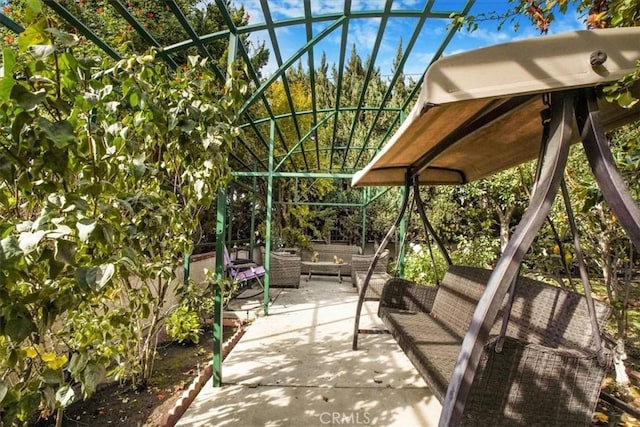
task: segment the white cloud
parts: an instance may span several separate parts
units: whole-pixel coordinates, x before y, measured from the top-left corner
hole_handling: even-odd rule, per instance
[[[385,0],[354,0],[352,2],[351,11],[375,10],[383,10],[385,5]]]
[[[348,39],[350,45],[355,43],[358,51],[367,49],[369,52],[373,46],[374,46],[380,25],[380,18],[369,18],[367,19],[362,19],[352,20],[349,26],[349,35]]]
[[[244,0],[243,3],[246,12],[249,16],[249,24],[265,23],[265,21],[260,4],[257,0]]]
[[[513,39],[513,36],[503,31],[493,31],[482,28],[478,28],[476,31],[458,34],[462,36],[465,35],[469,38],[478,40],[487,45],[502,43]]]
[[[302,1],[296,0],[281,0],[279,1],[270,1],[267,3],[271,14],[273,19],[284,18],[292,18],[304,16],[304,6]]]
[[[410,76],[417,80],[424,72],[426,68],[430,63],[435,53],[436,52],[430,51],[423,52],[413,52],[410,56],[404,67],[404,72],[405,76]]]
[[[402,9],[415,8],[418,4],[419,6],[419,3],[422,8],[424,2],[419,0],[405,0],[403,1],[398,1],[399,5],[398,5],[397,9]]]

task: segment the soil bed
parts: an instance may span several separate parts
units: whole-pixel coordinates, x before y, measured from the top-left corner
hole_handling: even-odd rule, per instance
[[[120,426],[143,427],[160,426],[166,413],[173,408],[182,393],[212,360],[212,335],[210,330],[202,335],[200,343],[192,345],[183,345],[172,343],[159,346],[152,377],[144,390],[134,390],[129,384],[109,383],[101,385],[88,400],[75,402],[64,411],[63,427],[105,427]],[[40,420],[33,425],[37,427],[48,427],[56,425],[52,416],[49,420]],[[236,330],[226,327],[223,333],[226,340],[232,336]]]

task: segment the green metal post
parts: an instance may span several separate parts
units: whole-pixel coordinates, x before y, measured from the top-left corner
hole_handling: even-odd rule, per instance
[[[269,290],[270,288],[270,263],[271,241],[271,228],[273,199],[273,176],[275,135],[275,121],[272,119],[270,129],[269,154],[269,173],[267,185],[266,219],[266,228],[265,232],[266,236],[265,259],[263,260],[263,264],[267,273],[265,276],[264,285],[264,294],[263,307],[264,315],[268,315],[268,308],[270,300]]]
[[[227,243],[227,247],[230,251],[232,246],[231,243],[234,239],[233,230],[233,214],[234,216],[233,208],[231,203],[228,203],[226,212],[228,220],[226,223],[226,231],[225,235]],[[230,201],[234,198],[230,196],[229,201]]]
[[[222,323],[223,316],[222,299],[222,287],[221,283],[225,275],[224,257],[226,210],[226,193],[224,189],[219,189],[217,197],[216,243],[216,280],[213,291],[214,296],[213,343],[213,387],[220,387],[222,384],[222,376],[221,372],[223,332]]]
[[[256,226],[255,228],[256,214],[255,216],[256,204],[254,196],[252,194],[252,206],[251,213],[250,232],[249,259],[255,260],[253,257],[253,253],[256,242],[255,239]],[[253,177],[252,182],[254,193],[257,183],[257,178]],[[254,171],[256,167],[254,163]]]
[[[225,235],[227,208],[227,200],[225,188],[219,188],[217,196],[216,219],[216,250],[215,271],[216,280],[213,291],[214,298],[213,340],[213,370],[212,379],[214,388],[222,386],[222,374],[221,370],[222,360],[223,325],[222,326],[223,314],[222,300],[223,296],[222,281],[225,276],[224,251],[225,243]],[[235,36],[231,33],[229,42],[228,67],[230,67],[235,59],[235,50],[236,40]]]
[[[189,279],[190,275],[190,253],[186,252],[183,257],[183,283],[187,283]]]

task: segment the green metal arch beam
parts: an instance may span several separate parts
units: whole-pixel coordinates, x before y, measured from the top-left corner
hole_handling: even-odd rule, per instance
[[[8,17],[2,13],[0,13],[0,24],[1,24],[10,30],[17,34],[23,33],[24,29],[21,25],[20,25],[12,20]]]
[[[349,21],[347,20],[344,24],[342,30],[340,51],[338,71],[338,81],[336,85],[336,93],[335,100],[336,115],[333,124],[332,143],[332,147],[337,136],[338,114],[341,101],[342,85],[344,64],[346,53],[346,42],[348,35],[348,31]],[[351,0],[346,0],[344,11],[345,15],[350,12],[351,4]],[[318,168],[320,168],[319,157],[319,151],[318,154]]]
[[[157,41],[128,10],[121,0],[109,0],[109,4],[121,15],[144,40],[152,46],[159,49],[159,53],[170,66],[174,70],[178,67],[177,63],[167,53],[162,50],[162,46]]]
[[[303,144],[311,135],[316,133],[316,130],[334,115],[330,113],[325,116],[322,120],[313,126],[311,130],[301,138],[298,142],[285,156],[277,165],[274,170],[275,171],[279,170],[282,165],[286,159],[296,152],[295,150],[299,147],[302,147],[302,151],[304,152]]]
[[[88,27],[80,21],[70,12],[63,6],[56,1],[52,0],[43,0],[44,5],[45,4],[53,10],[61,17],[75,28],[88,39],[96,45],[111,57],[117,61],[121,59],[121,57],[115,50],[99,37]]]
[[[316,111],[317,107],[316,91],[315,86],[315,72],[314,51],[312,48],[308,54],[308,66],[310,83],[313,115],[312,120],[314,127],[318,120]],[[304,0],[305,28],[307,43],[313,38],[312,25],[312,17],[310,0]],[[316,141],[319,139],[316,131],[315,136]]]
[[[369,82],[372,75],[382,39],[385,31],[392,3],[389,0],[385,5],[385,14],[381,19],[373,49],[370,55],[369,62],[360,93],[359,99],[357,105],[358,107],[354,115],[351,127],[351,132],[347,142],[345,154],[340,168],[343,169],[347,160],[347,155],[352,142],[355,131],[360,114],[360,110],[359,106],[364,103],[365,96],[369,86]],[[333,151],[330,156],[330,169],[333,162]]]
[[[247,67],[249,73],[248,77],[253,80],[257,87],[261,85],[257,73],[243,44],[238,42],[237,47]],[[216,4],[218,7],[226,24],[229,28],[231,34],[237,34],[236,27],[223,0],[216,0]],[[264,107],[271,118],[273,118],[274,114],[263,90],[262,92],[258,93],[254,92],[254,94],[262,98]],[[276,122],[276,131],[285,150],[285,151],[289,151],[286,140]],[[239,116],[248,112],[248,108],[241,108],[238,113]],[[291,161],[292,168],[297,171],[297,167],[293,161]],[[258,98],[256,97],[254,101]]]
[[[331,33],[336,28],[342,24],[347,18],[343,16],[337,20],[316,36],[309,42],[308,42],[299,50],[286,61],[284,62],[282,66],[260,85],[248,99],[240,109],[239,112],[242,113],[248,109],[256,100],[264,94],[265,90],[283,74],[296,61],[312,47]]]
[[[274,53],[276,57],[276,62],[280,68],[283,63],[278,41],[275,32],[273,25],[273,21],[267,0],[260,0],[261,5],[266,22],[268,26],[268,31]],[[291,113],[291,116],[298,140],[302,137],[296,113],[296,109],[293,102],[289,85],[286,73],[282,74],[282,81],[285,92]],[[306,156],[303,149],[302,154],[305,167],[308,170],[308,164]],[[283,145],[287,148],[283,138]]]
[[[443,41],[430,62],[421,76],[419,82],[423,81],[427,70],[433,62],[441,56],[455,34],[458,30],[459,26],[452,25]],[[380,141],[376,149],[376,153],[387,140],[394,129],[400,118],[400,114],[398,116],[390,126],[384,137]],[[421,85],[416,85],[407,98],[402,106],[403,111],[407,109],[420,89],[421,89]],[[476,0],[468,0],[461,14],[466,15]],[[353,164],[358,165],[360,160],[360,155]]]
[[[325,108],[313,110],[308,110],[300,111],[296,113],[299,116],[312,114],[317,113],[332,113],[334,114],[338,112],[349,111],[354,111],[358,110],[365,111],[375,111],[379,110],[379,107],[367,106],[357,108],[359,107],[340,107],[337,112],[335,108]],[[285,113],[274,116],[273,118],[267,118],[255,120],[254,119],[253,124],[262,124],[274,119],[276,120],[283,119],[291,117],[292,113]],[[383,111],[387,111],[399,113],[403,110],[399,107],[388,107],[383,109]],[[239,125],[240,128],[245,128],[251,125],[251,123]]]

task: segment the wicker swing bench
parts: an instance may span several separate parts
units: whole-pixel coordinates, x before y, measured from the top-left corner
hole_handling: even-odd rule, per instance
[[[607,369],[611,368],[612,360],[609,356],[601,364],[591,334],[585,334],[585,325],[589,325],[589,313],[584,296],[528,278],[519,277],[501,351],[495,351],[502,324],[502,309],[492,328],[468,395],[462,425],[476,426],[485,425],[525,424],[534,419],[537,425],[588,425],[598,399],[600,385]],[[398,279],[391,279],[384,286],[378,313],[388,329],[439,400],[444,400],[465,333],[469,328],[475,309],[492,271],[474,267],[450,266],[439,287],[428,287]],[[596,301],[596,311],[601,334],[611,310],[608,305]]]
[[[580,141],[602,194],[636,249],[640,249],[640,211],[616,168],[604,131],[640,118],[640,103],[633,109],[623,109],[602,97],[601,87],[633,72],[640,57],[640,28],[619,28],[602,30],[580,31],[508,43],[450,56],[434,62],[425,74],[419,99],[405,121],[375,157],[351,179],[354,186],[405,186],[404,197],[398,216],[376,252],[360,289],[354,325],[353,350],[357,350],[359,333],[370,333],[359,328],[359,320],[378,258],[398,228],[407,209],[411,189],[427,235],[432,235],[450,266],[438,287],[427,287],[393,277],[383,285],[378,315],[443,405],[439,426],[478,425],[590,425],[604,375],[614,362],[602,332],[611,311],[610,307],[592,298],[585,263],[563,176],[571,144]],[[454,266],[426,217],[418,188],[422,185],[462,185],[536,158],[539,162],[529,205],[493,270]],[[585,293],[582,295],[521,276],[522,262],[561,188]],[[640,97],[640,85],[636,83],[632,90]]]

